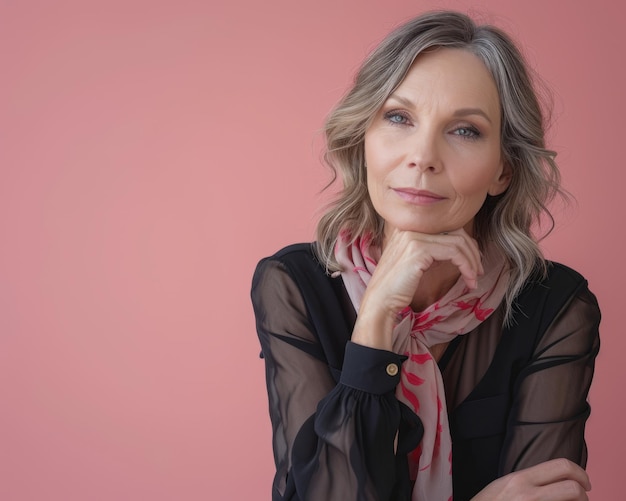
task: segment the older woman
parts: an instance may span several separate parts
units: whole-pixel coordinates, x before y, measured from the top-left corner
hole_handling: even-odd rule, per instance
[[[583,430],[590,411],[586,400],[598,347],[599,308],[583,277],[568,267],[545,260],[531,232],[552,197],[560,192],[554,154],[545,148],[542,113],[521,54],[507,36],[492,26],[476,26],[467,16],[451,12],[435,12],[418,17],[391,33],[362,65],[354,85],[327,120],[327,161],[343,180],[343,191],[319,222],[317,243],[290,246],[260,262],[253,280],[252,296],[265,364],[277,471],[273,486],[273,500],[414,500],[425,501],[517,499],[587,500],[586,449]]]

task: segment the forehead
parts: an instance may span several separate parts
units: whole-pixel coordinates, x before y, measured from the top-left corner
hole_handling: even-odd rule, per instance
[[[493,119],[499,120],[500,114],[500,99],[496,85],[491,74],[483,62],[474,54],[464,49],[441,48],[420,54],[415,60],[401,83],[393,94],[411,100],[421,109],[474,108],[481,108]]]

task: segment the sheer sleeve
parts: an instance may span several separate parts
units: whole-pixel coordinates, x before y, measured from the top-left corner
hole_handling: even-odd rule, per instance
[[[253,279],[252,298],[266,370],[266,377],[276,470],[272,494],[273,500],[395,500],[396,470],[407,455],[394,452],[394,440],[399,429],[402,411],[394,393],[400,375],[386,369],[391,363],[400,366],[405,358],[392,352],[376,350],[347,342],[341,376],[329,367],[321,337],[332,336],[332,332],[317,332],[315,316],[323,313],[323,299],[318,305],[307,304],[302,293],[302,284],[298,284],[284,263],[272,259],[260,262]]]
[[[584,437],[584,427],[590,412],[587,397],[593,374],[595,358],[599,349],[598,329],[600,320],[600,313],[595,296],[584,286],[560,312],[537,343],[530,362],[521,372],[517,380],[501,464],[502,474],[529,467],[544,461],[561,457],[566,458],[584,467],[586,463],[587,453]]]

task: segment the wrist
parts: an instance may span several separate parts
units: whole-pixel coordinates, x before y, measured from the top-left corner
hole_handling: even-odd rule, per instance
[[[396,323],[397,315],[382,311],[372,312],[362,307],[356,321],[351,340],[355,343],[374,348],[392,351],[392,337],[393,329]]]

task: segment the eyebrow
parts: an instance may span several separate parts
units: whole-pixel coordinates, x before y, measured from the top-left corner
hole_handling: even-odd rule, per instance
[[[462,117],[470,115],[478,115],[483,117],[491,124],[492,122],[486,112],[479,108],[463,108],[455,111],[454,114],[455,117]]]
[[[478,115],[484,117],[491,125],[492,121],[485,111],[480,108],[460,108],[462,109],[455,110],[453,114],[454,117],[463,117],[471,115]],[[403,105],[410,108],[416,108],[416,104],[414,102],[407,98],[396,94],[392,94],[388,99],[393,99]]]
[[[407,107],[410,107],[415,108],[416,104],[412,101],[409,99],[402,96],[396,94],[392,94],[389,98],[389,99],[393,99],[397,101],[401,104]]]

